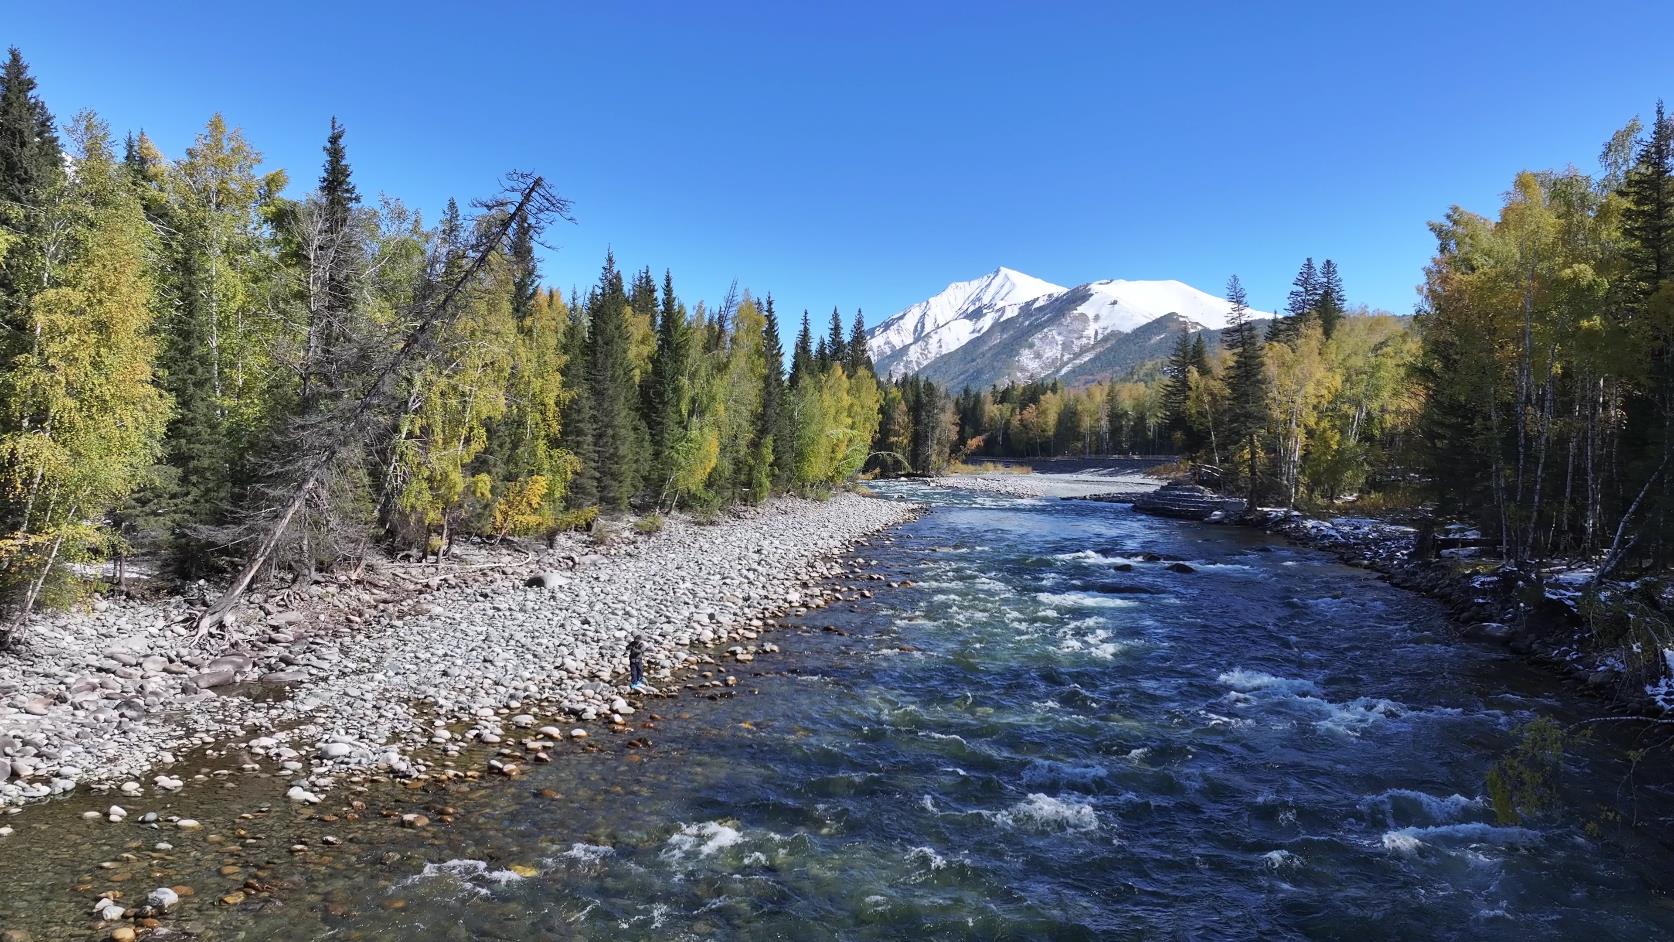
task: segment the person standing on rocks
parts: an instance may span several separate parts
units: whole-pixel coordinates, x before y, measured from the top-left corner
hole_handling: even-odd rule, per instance
[[[645,644],[642,636],[636,634],[630,639],[627,649],[630,677],[630,689],[638,691],[647,689],[643,668],[643,657],[645,650]]]

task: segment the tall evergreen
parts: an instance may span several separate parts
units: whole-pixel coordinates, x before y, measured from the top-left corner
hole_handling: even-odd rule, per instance
[[[43,209],[51,189],[62,179],[63,157],[51,113],[36,92],[36,84],[17,48],[13,46],[0,76],[0,227],[22,235],[22,243],[0,254],[0,305],[19,296],[27,287],[42,283],[36,269],[46,261],[30,236],[43,224]],[[19,309],[8,304],[7,320],[14,338],[26,334],[24,326],[9,322]]]
[[[843,323],[838,308],[834,307],[830,319],[826,340],[827,359],[828,363],[846,364],[849,358]]]
[[[1181,331],[1164,368],[1165,381],[1162,394],[1165,419],[1169,431],[1178,436],[1183,450],[1188,452],[1196,449],[1189,407],[1190,395],[1190,372],[1193,366],[1193,341],[1191,331]]]
[[[534,252],[534,239],[531,227],[526,218],[520,218],[512,230],[509,246],[509,259],[513,269],[513,283],[512,312],[519,323],[526,319],[531,312],[540,289],[538,264]]]
[[[358,256],[361,249],[353,223],[353,213],[360,200],[346,156],[343,125],[333,116],[324,152],[325,159],[320,180],[317,209],[321,222],[303,237],[313,241],[303,255],[309,260],[308,336],[300,403],[303,415],[310,419],[331,407],[353,369],[355,352],[350,348],[361,267]]]
[[[793,450],[790,445],[793,433],[792,416],[785,403],[784,351],[773,299],[769,292],[763,302],[763,354],[764,364],[757,440],[770,458],[770,476],[773,488],[778,491],[788,487],[793,468]]]
[[[810,319],[808,311],[804,310],[799,331],[793,351],[789,382],[793,388],[798,387],[817,366],[816,355],[812,340]]]
[[[1268,327],[1267,338],[1269,342],[1293,343],[1305,321],[1317,314],[1322,294],[1322,283],[1312,257],[1307,257],[1293,281],[1293,286],[1287,297],[1286,315],[1273,320]]]
[[[1328,338],[1332,335],[1346,312],[1346,297],[1338,270],[1333,260],[1327,258],[1321,267],[1319,274],[1319,292],[1315,312],[1323,334]]]
[[[579,459],[566,494],[566,503],[572,510],[595,506],[598,502],[599,470],[597,456],[592,387],[588,379],[588,336],[587,313],[573,289],[569,307],[570,317],[564,339],[565,360],[571,374],[577,380],[571,385],[563,405],[560,441],[564,449]]]
[[[16,46],[9,48],[8,58],[0,77],[0,204],[28,209],[40,207],[50,187],[62,177],[63,156],[51,113],[36,92],[37,84]]]
[[[591,388],[596,458],[600,474],[598,488],[600,509],[616,513],[627,509],[631,497],[637,492],[641,469],[635,447],[638,391],[634,383],[630,351],[629,304],[622,274],[617,270],[613,253],[607,253],[598,284],[588,296],[587,380]]]
[[[1622,215],[1622,229],[1626,239],[1624,251],[1636,304],[1641,304],[1674,276],[1674,116],[1666,115],[1663,103],[1659,99],[1648,135],[1640,142],[1634,164],[1623,181],[1622,192],[1626,199]]]
[[[1246,451],[1249,501],[1254,507],[1258,494],[1261,441],[1268,426],[1270,407],[1264,349],[1255,323],[1249,319],[1246,294],[1238,277],[1234,274],[1227,283],[1227,299],[1232,305],[1228,327],[1223,334],[1223,344],[1232,350],[1233,357],[1228,376],[1229,413],[1228,418],[1228,437]]]
[[[659,499],[672,473],[671,451],[680,429],[687,378],[686,373],[691,344],[691,328],[674,292],[671,272],[665,270],[660,307],[658,311],[656,344],[646,382],[645,413],[650,450],[649,486]]]
[[[853,322],[847,345],[845,367],[852,375],[862,370],[875,372],[869,348],[862,312],[857,309]]]

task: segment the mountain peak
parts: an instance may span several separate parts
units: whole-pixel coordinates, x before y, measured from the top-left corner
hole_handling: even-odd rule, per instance
[[[1090,356],[1116,339],[1174,313],[1180,319],[1164,321],[1177,331],[1183,323],[1216,330],[1226,327],[1230,303],[1177,280],[1099,280],[1066,289],[1003,265],[977,279],[950,283],[942,292],[893,316],[869,332],[873,356],[881,371],[896,377],[920,372],[940,382],[959,381],[981,386],[1010,379],[1033,379],[1062,375],[1089,363]]]

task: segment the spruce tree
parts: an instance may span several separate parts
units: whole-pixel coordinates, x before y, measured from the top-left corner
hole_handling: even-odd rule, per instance
[[[1193,342],[1191,332],[1182,330],[1164,369],[1165,381],[1162,396],[1166,427],[1178,438],[1182,450],[1189,453],[1197,447],[1189,409],[1190,393],[1190,371],[1193,366]]]
[[[869,348],[862,312],[857,309],[853,322],[847,346],[846,367],[851,374],[857,373],[862,370],[875,372]]]
[[[630,353],[629,303],[621,273],[617,270],[613,253],[607,253],[598,284],[588,296],[587,379],[591,387],[595,450],[599,475],[598,492],[600,509],[610,512],[626,511],[631,497],[637,492],[641,469],[636,448],[637,395]]]
[[[840,364],[847,364],[849,356],[842,319],[838,308],[834,307],[831,316],[826,341],[827,359],[829,363]]]
[[[577,465],[566,494],[566,505],[574,511],[595,506],[598,502],[598,466],[593,413],[593,393],[588,377],[588,349],[586,312],[573,289],[569,306],[570,318],[564,339],[565,361],[572,376],[577,377],[564,401],[560,442],[564,450],[577,457]]]
[[[764,362],[760,417],[757,436],[758,446],[770,459],[769,473],[773,490],[782,490],[788,487],[792,468],[790,413],[785,407],[784,352],[772,294],[767,294],[763,306],[763,354]]]
[[[1229,397],[1228,436],[1247,451],[1248,499],[1252,509],[1257,500],[1262,437],[1268,426],[1270,405],[1263,344],[1255,323],[1249,319],[1246,295],[1239,279],[1235,274],[1227,283],[1227,300],[1232,303],[1228,327],[1223,334],[1223,344],[1233,351],[1233,359],[1228,376]]]
[[[37,83],[14,45],[0,74],[0,204],[28,209],[40,207],[50,189],[62,176],[63,156],[50,111],[36,93]]]
[[[1663,104],[1659,99],[1649,133],[1640,143],[1634,164],[1623,181],[1622,194],[1626,198],[1622,216],[1622,229],[1625,236],[1624,255],[1627,263],[1633,304],[1638,307],[1674,276],[1674,116],[1666,116]]]
[[[794,346],[789,381],[792,388],[799,388],[809,375],[817,366],[815,349],[813,345],[809,312],[805,309],[802,315],[800,329]]]
[[[1287,296],[1286,316],[1272,320],[1268,328],[1267,337],[1269,342],[1294,343],[1303,323],[1309,318],[1315,316],[1320,305],[1322,290],[1321,280],[1312,258],[1307,257],[1293,281],[1293,287]]]
[[[1319,277],[1319,294],[1315,312],[1322,331],[1326,338],[1330,337],[1346,312],[1346,298],[1340,276],[1333,260],[1327,258],[1321,267]]]
[[[42,283],[40,269],[46,265],[45,256],[35,238],[44,218],[42,211],[51,191],[63,179],[63,157],[51,114],[36,93],[36,84],[17,48],[11,46],[5,67],[0,72],[0,227],[21,235],[21,241],[0,255],[0,307],[9,338],[0,338],[7,351],[29,333],[26,325],[14,321],[21,311],[21,304],[7,304]]]
[[[671,272],[665,270],[660,308],[658,312],[656,344],[646,382],[645,413],[650,451],[650,487],[660,501],[673,473],[671,451],[680,431],[687,379],[686,372],[690,354],[691,332],[685,313],[674,294]]]
[[[532,310],[539,291],[539,272],[534,250],[534,238],[527,218],[520,218],[512,230],[509,247],[509,256],[513,269],[513,286],[512,307],[513,315],[519,323],[526,319]],[[450,201],[457,220],[457,209]]]

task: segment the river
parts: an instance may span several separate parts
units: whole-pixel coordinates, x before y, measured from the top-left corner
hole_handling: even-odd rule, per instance
[[[519,780],[467,785],[439,797],[374,786],[365,801],[452,818],[412,831],[378,818],[303,820],[280,803],[265,813],[228,788],[221,812],[196,806],[210,831],[244,835],[207,845],[194,836],[146,835],[75,820],[21,833],[40,853],[0,864],[11,904],[38,893],[40,905],[11,912],[9,925],[66,927],[70,883],[95,888],[114,869],[141,895],[157,879],[198,886],[169,924],[209,939],[1356,939],[1640,940],[1674,936],[1667,795],[1629,785],[1619,743],[1605,738],[1573,751],[1558,813],[1538,822],[1499,825],[1483,796],[1485,775],[1531,717],[1584,718],[1596,707],[1498,648],[1454,639],[1437,607],[1319,554],[1241,530],[1153,519],[1110,504],[977,496],[908,481],[879,486],[887,496],[931,501],[933,512],[855,552],[898,587],[861,581],[875,595],[814,613],[774,637],[786,650],[735,669],[738,687],[647,704],[658,717],[641,742],[563,756]],[[236,905],[211,902],[250,876],[275,886]],[[99,852],[118,863],[101,872],[86,861]],[[163,838],[181,846],[164,856],[148,843]]]

